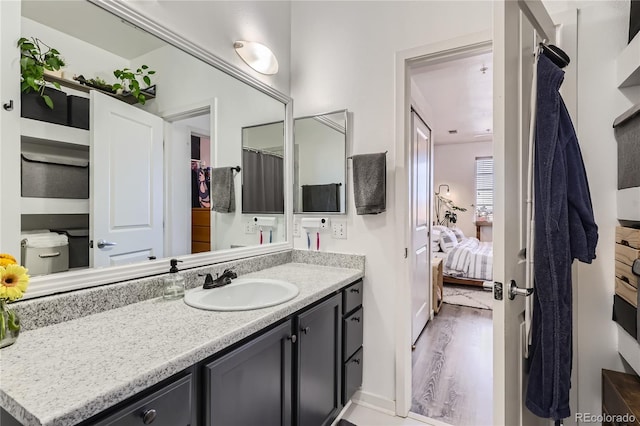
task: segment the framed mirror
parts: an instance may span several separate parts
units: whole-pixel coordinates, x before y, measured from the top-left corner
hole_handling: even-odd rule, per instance
[[[347,170],[348,110],[340,110],[333,112],[297,118],[294,119],[294,213],[346,214]]]
[[[14,242],[2,246],[3,250],[28,256],[35,252],[25,250],[41,231],[66,235],[69,251],[67,264],[46,265],[35,273],[27,298],[165,272],[170,257],[179,257],[186,268],[290,248],[283,200],[280,207],[269,245],[263,244],[247,226],[254,221],[254,213],[245,208],[242,191],[243,157],[245,128],[250,134],[256,123],[279,123],[277,134],[269,143],[272,149],[279,146],[281,199],[290,194],[284,182],[287,167],[286,148],[292,130],[289,98],[118,2],[104,1],[22,1],[21,35],[25,37],[35,37],[58,50],[66,63],[63,75],[55,77],[66,94],[82,99],[90,109],[89,129],[54,124],[28,118],[20,118],[20,154],[22,158],[49,158],[63,164],[87,163],[86,192],[59,195],[51,192],[24,193],[25,184],[19,189],[20,215]],[[131,105],[92,87],[82,87],[73,76],[116,84],[113,70],[123,68],[152,70],[153,93],[145,102]],[[223,173],[227,183],[218,186],[222,179],[215,173]],[[31,171],[31,165],[23,162],[22,170]],[[23,182],[27,183],[30,173],[22,174]],[[226,210],[215,207],[226,203]]]

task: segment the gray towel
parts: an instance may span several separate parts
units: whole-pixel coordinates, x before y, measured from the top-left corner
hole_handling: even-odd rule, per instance
[[[211,169],[211,196],[212,210],[223,213],[235,212],[235,197],[233,169],[230,167],[221,167]]]
[[[638,170],[638,161],[640,158],[640,143],[638,142],[640,137],[640,117],[636,117],[613,129],[617,141],[618,161],[618,189],[622,189],[640,186],[640,173]]]
[[[386,211],[386,153],[378,153],[376,154],[353,155],[353,184],[356,209],[358,215],[371,214],[377,214]]]

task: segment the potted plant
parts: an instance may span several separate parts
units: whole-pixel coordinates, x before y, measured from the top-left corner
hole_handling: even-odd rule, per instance
[[[134,71],[128,68],[118,69],[113,72],[114,76],[119,79],[122,83],[117,83],[112,86],[112,88],[117,94],[120,90],[124,91],[125,96],[128,91],[130,95],[135,97],[141,104],[145,104],[146,100],[145,92],[149,94],[155,94],[155,85],[151,86],[151,80],[150,75],[155,74],[155,71],[149,69],[148,65],[143,65],[134,72]],[[138,78],[141,78],[146,85],[146,88],[142,88]]]
[[[60,52],[44,43],[40,39],[33,37],[29,38],[21,37],[18,41],[18,47],[20,50],[20,71],[22,78],[20,89],[23,94],[36,93],[50,110],[53,110],[54,104],[52,97],[53,96],[61,100],[63,96],[66,101],[66,94],[59,92],[63,95],[60,95],[48,87],[44,77],[45,71],[58,71],[65,65],[64,60],[60,56]],[[61,124],[65,124],[66,120],[66,104],[58,109],[64,116],[64,120]],[[60,84],[56,83],[50,83],[58,89],[60,89]],[[32,118],[43,119],[39,117],[29,117]]]
[[[468,210],[463,207],[456,206],[451,199],[445,197],[437,193],[436,194],[436,222],[440,225],[444,225],[448,226],[451,224],[457,224],[457,215],[456,211],[464,212]],[[442,216],[442,210],[444,210],[444,216]]]

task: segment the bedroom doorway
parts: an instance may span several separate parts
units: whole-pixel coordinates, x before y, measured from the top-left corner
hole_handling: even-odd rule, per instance
[[[493,425],[493,337],[492,292],[483,288],[483,282],[492,282],[492,258],[491,231],[493,215],[493,108],[492,59],[491,45],[462,52],[462,53],[415,63],[411,68],[411,102],[432,128],[431,169],[430,184],[425,195],[430,202],[429,262],[431,267],[431,278],[428,289],[433,297],[430,319],[414,343],[412,354],[411,412],[419,417],[424,417],[452,425]]]

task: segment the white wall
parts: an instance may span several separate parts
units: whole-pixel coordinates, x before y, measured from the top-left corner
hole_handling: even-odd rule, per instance
[[[352,154],[357,154],[389,151],[387,157],[387,212],[378,215],[356,216],[351,190],[347,200],[347,240],[335,240],[325,236],[322,250],[361,253],[367,255],[364,298],[365,314],[364,346],[365,355],[363,391],[388,403],[395,399],[395,312],[396,288],[395,259],[401,254],[394,252],[397,231],[394,207],[395,170],[394,111],[395,105],[394,82],[395,55],[398,51],[489,29],[492,18],[491,3],[481,1],[459,2],[441,1],[419,2],[360,2],[354,1],[332,2],[309,1],[292,3],[292,49],[291,90],[295,103],[295,116],[301,116],[345,108],[353,112]],[[306,248],[305,238],[297,238],[294,242],[296,248]],[[351,176],[351,163],[347,174]]]
[[[289,94],[290,68],[290,33],[291,29],[290,14],[290,3],[285,1],[137,1],[126,1],[128,5],[159,23],[267,84],[284,93]],[[259,74],[245,64],[235,51],[232,44],[237,40],[257,41],[269,46],[278,59],[280,70],[275,76],[267,76]]]
[[[475,157],[493,156],[493,149],[492,142],[473,142],[466,143],[435,145],[434,152],[434,191],[437,191],[441,184],[449,185],[450,195],[446,197],[451,199],[456,206],[466,208],[465,212],[456,211],[458,220],[456,226],[462,230],[466,236],[471,236],[475,237],[476,233],[474,209],[475,199]],[[482,241],[490,241],[487,237],[491,237],[484,232]],[[442,187],[442,191],[447,190]]]

